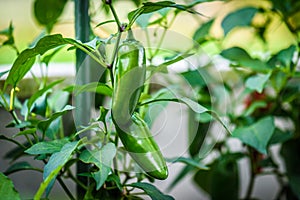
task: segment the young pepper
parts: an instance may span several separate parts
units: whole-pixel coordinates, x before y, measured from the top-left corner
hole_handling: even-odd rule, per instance
[[[166,166],[166,163],[162,155],[158,146],[154,140],[147,125],[135,111],[142,91],[146,76],[145,55],[145,50],[141,43],[135,40],[130,29],[127,37],[119,47],[118,56],[118,62],[115,70],[114,81],[114,88],[112,106],[112,119],[119,137],[125,148],[140,167],[149,175],[157,179],[166,179],[168,175],[168,170]]]
[[[146,65],[145,50],[142,44],[134,38],[133,34],[131,30],[129,30],[126,40],[123,41],[118,50],[118,63],[115,70],[114,89],[112,107],[112,111],[116,121],[120,125],[125,125],[131,120],[131,116],[133,113],[138,103],[139,98],[141,94],[145,80],[146,74]]]
[[[144,121],[137,113],[133,113],[132,118],[131,124],[128,125],[127,132],[120,128],[116,124],[116,129],[119,136],[125,148],[129,153],[130,155],[143,170],[149,175],[154,178],[162,180],[168,178],[168,170],[165,161],[157,144],[153,138],[149,129],[147,125]]]

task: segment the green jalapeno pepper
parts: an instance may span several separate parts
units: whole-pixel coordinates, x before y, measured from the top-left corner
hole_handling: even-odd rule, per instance
[[[131,125],[130,123],[127,128],[127,132],[124,132],[124,129],[122,129],[116,125],[116,129],[119,136],[125,148],[129,153],[130,155],[143,170],[149,175],[154,178],[162,180],[167,178],[168,174],[168,170],[165,161],[157,144],[153,138],[149,129],[147,125],[144,121],[137,113],[133,113],[131,120],[132,119]]]
[[[168,175],[168,170],[164,159],[158,146],[153,138],[147,125],[139,115],[135,111],[144,85],[146,73],[145,58],[145,50],[141,43],[135,40],[130,29],[127,38],[122,43],[119,48],[118,55],[118,62],[115,71],[114,88],[112,106],[112,119],[119,137],[125,148],[140,167],[149,175],[157,179],[166,179]]]
[[[145,54],[145,50],[141,43],[134,38],[131,30],[129,30],[127,38],[122,43],[119,48],[118,53],[118,62],[115,70],[114,89],[112,108],[112,111],[115,117],[116,122],[120,125],[123,124],[127,124],[131,120],[131,116],[133,113],[138,103],[139,98],[141,94],[145,80],[146,72],[146,67],[145,65],[146,61]]]

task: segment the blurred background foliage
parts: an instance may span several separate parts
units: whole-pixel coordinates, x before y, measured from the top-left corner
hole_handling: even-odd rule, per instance
[[[202,47],[207,53],[217,53],[221,51],[220,46],[224,49],[234,46],[239,46],[254,53],[265,52],[267,49],[271,54],[295,42],[295,39],[289,30],[286,24],[282,23],[281,17],[284,17],[289,22],[289,26],[297,31],[299,27],[299,13],[295,11],[299,8],[299,2],[274,0],[275,8],[279,9],[285,16],[269,12],[260,12],[264,9],[272,9],[272,1],[233,0],[235,1],[213,1],[196,5],[194,9],[203,14],[203,16],[196,15],[192,15],[182,12],[170,29],[191,38],[198,27],[214,18],[213,24],[211,22],[210,37],[210,41]],[[24,49],[36,38],[45,31],[43,26],[43,19],[37,20],[34,16],[34,0],[12,0],[8,1],[0,0],[1,13],[0,30],[6,29],[11,21],[14,28],[14,34],[16,46],[20,49]],[[242,7],[251,7],[259,7],[261,10],[257,12],[253,20],[250,18],[252,26],[241,27],[227,33],[226,38],[222,28],[222,21],[227,14]],[[107,37],[110,33],[115,31],[113,26],[107,24],[97,28],[94,27],[101,21],[105,21],[112,18],[108,11],[101,7],[101,1],[95,0],[91,0],[91,14],[92,27],[95,34],[101,37]],[[55,26],[50,33],[60,33],[65,37],[69,37],[74,38],[74,1],[67,1],[64,7],[63,12]],[[126,1],[115,1],[115,5],[121,20],[126,22],[128,12],[136,8],[142,2],[125,0]],[[0,64],[5,64],[12,63],[15,57],[15,52],[10,50],[7,46],[0,49]],[[64,54],[58,54],[53,60],[57,62],[69,62],[74,61],[74,54],[65,52]],[[188,3],[193,1],[187,0],[185,1],[176,1],[176,3]],[[53,5],[58,8],[58,15],[62,8],[58,5]],[[4,36],[0,36],[0,41],[4,41]],[[287,4],[281,3],[286,1]]]

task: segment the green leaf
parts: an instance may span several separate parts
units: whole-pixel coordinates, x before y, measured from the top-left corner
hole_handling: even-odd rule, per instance
[[[293,133],[289,131],[283,131],[277,128],[275,128],[274,134],[272,136],[269,142],[269,145],[277,144],[279,143],[283,143],[287,141],[293,137]]]
[[[1,199],[13,200],[17,200],[21,199],[19,194],[15,189],[12,181],[2,173],[0,173],[0,193]]]
[[[252,59],[248,53],[243,49],[239,47],[231,47],[233,48],[226,49],[221,52],[221,55],[225,58],[229,59],[229,60],[237,62],[245,60],[250,60]]]
[[[90,200],[95,199],[93,193],[93,192],[95,189],[95,183],[93,183],[88,186],[90,187],[88,187],[83,199],[84,200]]]
[[[12,23],[11,21],[9,27],[5,29],[0,31],[0,35],[3,35],[7,37],[8,38],[4,41],[3,41],[2,45],[14,45],[15,42],[14,41],[13,32],[14,28]]]
[[[215,0],[194,0],[187,6],[189,7],[193,7],[201,3],[204,3],[213,1]]]
[[[21,121],[18,125],[17,123],[13,121],[14,122],[12,122],[5,127],[9,127],[20,128],[18,129],[23,128],[31,127],[32,123],[31,125],[31,122],[27,121]]]
[[[60,171],[62,168],[62,166],[61,166],[57,168],[52,171],[51,172],[47,178],[41,183],[39,188],[34,197],[34,200],[40,200],[45,190],[47,190],[48,186],[52,186],[53,185],[53,181],[54,179]],[[49,194],[45,195],[48,196],[48,195]]]
[[[267,73],[269,74],[259,74],[252,76],[247,79],[245,84],[248,89],[258,91],[256,92],[261,93],[263,90],[267,81],[268,81],[271,75],[271,73]]]
[[[61,110],[67,105],[69,98],[70,95],[69,92],[62,91],[58,90],[50,94],[51,95],[47,98],[49,107],[54,110],[54,112],[60,111]]]
[[[33,48],[37,44],[39,40],[48,35],[47,31],[44,29],[38,34],[40,35],[35,36],[31,43],[27,46],[30,48]]]
[[[160,191],[154,186],[151,184],[143,182],[136,182],[138,183],[134,183],[127,185],[136,188],[138,188],[144,191],[145,191],[146,194],[149,195],[152,200],[173,200],[175,199],[171,196],[167,195],[164,194]]]
[[[129,21],[128,28],[130,28],[139,16],[143,14],[152,13],[168,7],[177,9],[180,11],[186,11],[195,14],[201,14],[199,13],[187,6],[183,5],[177,4],[171,1],[161,1],[159,2],[149,2],[143,3],[143,6],[133,11],[128,14],[128,19]]]
[[[23,148],[24,150],[25,146],[24,149],[22,144],[21,144],[17,141],[11,138],[9,138],[3,135],[0,135],[0,140],[4,140],[9,141],[15,144],[19,147]]]
[[[185,178],[188,173],[195,169],[193,166],[189,165],[188,165],[184,167],[178,174],[174,179],[168,188],[168,190],[170,190],[176,186],[183,178]]]
[[[162,101],[158,102],[155,102],[148,105],[147,108],[145,116],[145,119],[144,119],[146,123],[147,123],[150,128],[152,125],[155,121],[155,120],[164,109],[162,108],[165,108],[168,104],[168,102],[166,101]]]
[[[89,130],[92,130],[99,131],[99,124],[97,123],[93,123],[88,126],[83,126],[81,127],[82,129],[76,132],[73,137],[77,136]]]
[[[22,51],[13,64],[12,68],[11,69],[5,82],[4,88],[11,84],[14,88],[18,83],[26,74],[31,68],[34,63],[35,59],[35,56],[44,54],[47,51],[54,48],[69,43],[59,34],[55,34],[57,35],[52,35],[46,36],[40,39],[37,43],[35,47]]]
[[[188,110],[188,140],[190,145],[189,146],[189,153],[192,157],[199,156],[199,153],[203,145],[209,129],[211,125],[211,123],[210,121],[206,122],[200,122],[195,118],[200,115],[196,115],[196,113],[191,110]],[[212,117],[209,114],[210,118]]]
[[[300,189],[299,191],[300,185],[300,167],[299,169],[300,163],[300,158],[299,154],[300,150],[300,140],[299,138],[297,139],[293,139],[288,141],[284,143],[283,144],[280,151],[281,156],[283,157],[286,169],[286,173],[289,181],[288,183],[290,186],[293,192],[297,197],[299,200],[300,198]]]
[[[212,185],[213,179],[212,181],[213,172],[214,172],[216,167],[216,163],[212,163],[214,164],[209,165],[210,170],[207,171],[199,170],[195,174],[193,179],[200,188],[210,195],[211,195],[212,191]]]
[[[123,191],[123,188],[121,182],[120,177],[113,173],[111,174],[107,177],[106,181],[110,182],[110,181],[115,183],[119,190],[122,191]]]
[[[233,28],[237,27],[250,26],[253,18],[258,11],[258,9],[253,7],[246,7],[241,9],[240,9],[228,14],[223,20],[221,24],[224,31],[224,35],[226,36]]]
[[[261,153],[266,154],[267,152],[267,147],[270,140],[274,132],[275,128],[274,121],[273,117],[268,116],[247,127],[243,127],[235,129],[232,134],[232,136],[237,138],[239,139],[246,144],[247,144],[251,146]]]
[[[31,68],[33,65],[35,61],[35,57],[27,57],[26,55],[26,59],[22,59],[22,58],[24,54],[21,53],[17,58],[9,72],[9,73],[4,85],[4,89],[2,90],[5,90],[8,85],[13,85],[11,86],[16,87],[18,83],[26,74]]]
[[[155,102],[166,101],[183,103],[187,105],[190,109],[199,114],[203,113],[207,113],[213,117],[225,128],[227,132],[231,134],[231,132],[223,121],[218,115],[217,113],[211,110],[209,110],[195,101],[189,98],[181,96],[182,95],[177,95],[173,92],[177,92],[175,91],[170,91],[170,89],[162,89],[157,92],[152,99],[147,99],[147,100],[140,103],[140,107],[142,105],[147,105]]]
[[[199,169],[207,170],[210,169],[199,161],[195,160],[192,158],[181,157],[177,157],[175,158],[167,158],[166,161],[168,162],[175,163],[180,162],[185,164],[188,165],[192,166]]]
[[[41,154],[52,154],[60,151],[65,144],[69,142],[67,138],[65,138],[60,140],[46,141],[40,142],[35,144],[25,151],[26,153],[34,155]]]
[[[191,56],[195,54],[181,54],[179,55],[174,58],[163,63],[158,65],[159,66],[148,66],[147,69],[149,71],[155,72],[168,73],[168,71],[167,67],[175,63],[185,59],[186,58]]]
[[[143,29],[144,29],[148,27],[150,18],[153,16],[153,13],[147,13],[149,14],[144,14],[137,18],[136,22],[138,26],[139,26]]]
[[[181,95],[177,95],[173,92],[177,92],[175,91],[171,91],[168,89],[163,89],[159,91],[155,94],[153,98],[151,99],[141,103],[143,105],[159,101],[168,101],[184,103],[194,111],[197,113],[201,113],[209,111],[207,109],[196,102],[186,97],[182,97]]]
[[[74,89],[75,95],[79,95],[80,93],[87,92],[93,92],[105,95],[106,96],[112,96],[112,88],[105,84],[105,83],[94,82],[83,85],[77,86],[74,87]]]
[[[51,60],[62,48],[62,46],[61,46],[54,48],[54,49],[51,53],[44,56],[41,60],[42,63],[45,63],[46,66],[48,66],[50,61],[51,61]]]
[[[297,15],[296,12],[299,11],[300,6],[300,2],[296,0],[288,0],[284,1],[278,0],[273,0],[271,1],[273,5],[273,9],[279,10],[286,18],[291,17],[293,15]]]
[[[100,122],[106,123],[106,117],[109,111],[109,110],[102,106],[100,108],[100,115],[98,119],[96,120],[98,121],[102,121]]]
[[[97,184],[96,189],[98,190],[103,185],[107,178],[111,170],[111,165],[112,161],[116,154],[116,148],[114,144],[112,143],[108,143],[99,150],[98,149],[92,150],[86,150],[81,153],[79,157],[79,159],[85,163],[91,163],[96,165],[99,169],[97,172],[93,173],[92,172],[92,176],[95,180]]]
[[[62,123],[62,116],[59,117],[52,121],[46,130],[45,134],[49,139],[53,140],[57,138],[57,134],[59,133]]]
[[[12,22],[11,21],[9,27],[4,29],[0,31],[0,35],[8,36],[8,37],[12,35],[14,27],[13,26]]]
[[[32,105],[30,112],[29,109],[27,113],[32,112],[30,113],[34,113],[43,117],[45,117],[47,108],[47,93],[44,93],[44,94],[37,98],[34,103],[33,106]]]
[[[141,5],[142,1],[143,0],[132,0],[132,2],[136,5],[134,6],[139,7]]]
[[[70,44],[87,52],[96,51],[91,47],[89,46],[70,38],[63,38],[61,34],[56,34],[52,35],[48,35],[40,39],[35,46],[36,47],[26,49],[22,51],[13,64],[13,65],[9,73],[4,85],[4,91],[8,85],[12,85],[14,88],[18,83],[26,74],[31,68],[34,63],[36,55],[42,55],[49,50],[56,48],[62,45]],[[92,53],[88,55],[91,55],[96,61],[101,63],[101,60],[97,59]]]
[[[97,37],[95,37],[91,40],[84,43],[82,44],[84,45],[92,50],[97,49],[99,46],[99,44],[102,44],[106,42],[106,41],[96,36]]]
[[[105,24],[112,23],[116,22],[114,21],[116,20],[109,20],[102,22],[96,25],[95,28],[99,27]]]
[[[280,92],[285,85],[287,81],[288,77],[287,74],[280,70],[275,70],[275,68],[272,72],[272,75],[270,79],[272,86],[276,91],[278,93]]]
[[[7,175],[12,174],[12,173],[24,170],[34,170],[36,171],[37,169],[31,166],[28,162],[22,161],[23,162],[19,162],[15,163],[8,168],[4,173]]]
[[[76,142],[71,142],[67,143],[62,147],[60,151],[53,154],[51,156],[49,159],[48,163],[46,164],[44,168],[43,179],[44,180],[40,187],[41,188],[42,187],[46,189],[47,187],[47,194],[49,193],[53,185],[55,177],[67,162],[68,161],[72,158],[72,155],[79,143],[79,141],[74,141]],[[46,187],[42,184],[47,182]],[[49,178],[51,178],[51,180],[46,180]]]
[[[34,14],[36,19],[39,23],[40,24],[46,26],[49,32],[51,31],[53,26],[61,15],[64,9],[67,0],[35,0],[34,5]]]
[[[48,119],[44,120],[39,122],[37,126],[44,134],[51,123],[53,121],[59,117],[63,115],[68,111],[73,110],[75,107],[68,105],[66,106],[65,106],[63,110],[55,113]]]
[[[205,23],[200,26],[195,32],[193,36],[193,40],[197,42],[199,44],[201,44],[207,40],[207,36],[209,35],[209,32],[214,22],[214,19],[212,19]]]
[[[9,72],[9,70],[5,70],[7,71],[0,72],[0,78]]]
[[[102,168],[98,170],[100,171],[94,172],[91,173],[93,179],[95,180],[96,184],[96,190],[99,190],[105,182],[108,176],[111,171],[111,168],[104,165],[104,166],[100,167]]]
[[[29,129],[28,129],[21,131],[13,136],[14,137],[20,136],[21,135],[25,135],[32,134],[36,132],[36,128],[31,128]]]
[[[206,171],[200,170],[196,173],[194,177],[194,181],[205,191],[211,196],[211,199],[216,200],[231,199],[233,200],[238,199],[239,191],[239,176],[238,171],[237,160],[241,158],[242,155],[238,154],[227,154],[221,156],[210,165],[210,170]]]
[[[267,107],[267,103],[264,101],[255,101],[250,104],[250,107],[247,108],[243,114],[243,116],[248,116],[252,114],[255,110],[261,108],[265,108]]]
[[[191,70],[181,73],[181,74],[188,83],[193,87],[201,87],[205,86],[210,83],[213,79],[213,77],[212,77],[208,74],[207,70],[201,68],[196,70]]]
[[[208,112],[209,110],[198,103],[197,102],[190,99],[186,97],[181,97],[179,100],[179,102],[186,104],[187,106],[195,112],[199,114],[200,113]]]
[[[278,67],[283,68],[285,68],[290,67],[293,60],[293,57],[296,50],[296,46],[294,45],[292,45],[287,48],[280,51],[275,55],[273,57],[272,56],[268,62],[269,65],[274,68]]]
[[[147,105],[155,102],[166,101],[183,103],[187,105],[190,109],[199,114],[203,113],[207,113],[213,117],[225,128],[227,132],[231,134],[231,132],[228,128],[226,124],[224,122],[218,115],[217,113],[211,110],[209,110],[195,101],[189,98],[181,96],[181,95],[176,94],[175,95],[176,91],[172,91],[169,89],[161,89],[156,93],[152,99],[147,99],[147,100],[140,103],[140,107],[142,105]]]
[[[282,103],[283,102],[291,102],[295,100],[299,99],[300,95],[300,79],[298,78],[291,81],[286,84],[284,89],[283,90],[281,98]]]
[[[252,58],[245,50],[239,47],[233,47],[222,51],[220,54],[222,56],[227,59],[232,61],[232,63],[241,67],[246,67],[258,72],[261,72],[265,73],[269,71],[270,69],[268,65],[264,62],[260,60]]]

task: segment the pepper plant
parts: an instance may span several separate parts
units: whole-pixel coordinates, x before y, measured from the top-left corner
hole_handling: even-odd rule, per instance
[[[201,0],[177,2],[167,1],[147,2],[133,1],[137,8],[129,12],[126,19],[120,19],[115,1],[105,0],[100,2],[99,12],[103,12],[113,19],[105,21],[97,21],[95,26],[99,28],[106,26],[117,27],[108,37],[101,37],[93,31],[93,9],[89,8],[89,1],[75,1],[76,19],[76,39],[52,33],[68,1],[54,0],[34,0],[34,14],[37,22],[46,29],[29,48],[19,51],[14,40],[12,23],[7,29],[0,32],[6,38],[1,45],[8,45],[15,51],[17,56],[10,70],[1,72],[0,76],[7,76],[0,91],[0,104],[11,116],[12,122],[6,126],[18,129],[15,135],[1,134],[0,139],[15,144],[16,148],[8,151],[5,156],[11,160],[11,166],[0,174],[0,195],[6,199],[21,199],[20,195],[14,188],[9,176],[21,170],[34,170],[42,173],[43,180],[32,199],[49,198],[54,183],[59,182],[69,199],[142,199],[146,194],[152,199],[175,199],[154,187],[153,182],[157,179],[168,179],[168,169],[171,163],[180,162],[185,165],[171,184],[170,189],[174,187],[188,174],[192,173],[195,184],[213,199],[245,199],[260,198],[252,195],[256,177],[271,174],[278,180],[279,190],[272,196],[277,199],[300,199],[299,170],[299,90],[299,12],[299,2],[291,0],[284,1],[272,0],[254,4],[245,4],[226,14],[221,21],[222,37],[217,37],[212,33],[219,16],[205,16],[196,9],[208,1]],[[188,127],[185,134],[189,142],[187,152],[174,158],[166,158],[151,131],[153,120],[150,115],[154,104],[164,107],[171,102],[187,105]],[[65,47],[70,51],[76,50],[77,71],[75,84],[66,86],[63,80],[50,81],[49,77],[35,78],[39,89],[29,98],[18,100],[19,85],[35,63],[48,66],[55,54],[62,54]],[[187,14],[205,21],[194,31],[192,46],[170,51],[163,46],[170,28],[179,18]],[[268,35],[276,22],[281,22],[292,39],[290,44],[280,44],[280,49],[271,51]],[[254,43],[261,46],[254,50],[242,44],[228,47],[225,43],[237,33],[245,29],[252,32]],[[189,59],[200,59],[199,51],[207,50],[210,45],[215,47],[210,60],[205,63],[186,62],[189,68],[182,72],[173,72],[170,67],[174,64],[180,64]],[[249,184],[241,179],[240,172],[244,170],[239,163],[244,160],[248,161]],[[43,168],[37,168],[31,163],[17,160],[24,156],[30,156],[44,164]],[[156,88],[151,80],[157,77],[164,78],[169,87]],[[63,117],[74,113],[74,126],[64,127]],[[219,70],[214,58],[230,64],[225,71]],[[77,187],[76,196],[65,183],[66,178],[72,180]],[[275,145],[280,147],[279,156],[273,150]],[[233,148],[232,141],[240,144],[240,149]],[[245,194],[240,192],[243,184],[247,185]],[[99,75],[94,82],[90,75],[94,73]],[[140,33],[145,34],[146,40],[141,41]],[[94,110],[98,116],[92,117],[90,110]],[[174,74],[182,79],[173,81]],[[225,1],[224,6],[236,1]],[[158,39],[153,48],[152,39]],[[20,137],[25,137],[26,142],[21,142]],[[150,33],[154,26],[154,35]],[[153,118],[159,117],[159,111]],[[76,164],[76,171],[72,170]]]

